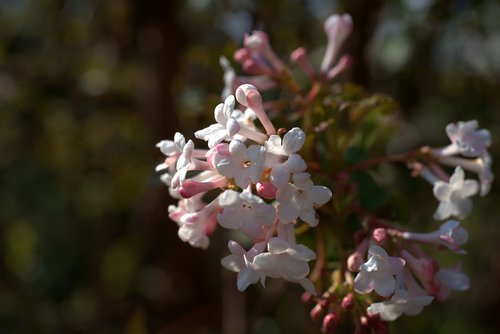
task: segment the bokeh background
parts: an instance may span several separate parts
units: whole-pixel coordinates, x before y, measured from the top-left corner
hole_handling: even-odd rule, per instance
[[[333,1],[309,0],[191,0],[181,1],[123,0],[0,0],[0,333],[315,333],[319,327],[308,320],[309,307],[300,303],[300,287],[273,280],[266,290],[252,286],[245,295],[235,291],[235,276],[221,268],[219,261],[226,252],[227,235],[217,232],[208,251],[193,249],[176,238],[176,225],[167,218],[168,193],[153,170],[162,157],[153,145],[180,130],[190,138],[193,130],[201,127],[219,99],[223,84],[218,59],[221,54],[230,58],[246,31],[257,28],[267,31],[277,52],[285,58],[299,45],[312,50],[313,60],[319,62],[325,42],[322,21],[333,12],[349,12],[354,20],[354,31],[345,48],[356,59],[348,79],[372,91],[393,95],[401,104],[401,117],[406,120],[405,143],[443,145],[447,142],[443,127],[450,121],[476,119],[493,133],[493,158],[499,160],[498,138],[500,126],[500,2],[493,0],[355,0]],[[496,183],[489,197],[475,200],[475,211],[463,224],[469,231],[468,255],[460,258],[473,284],[468,292],[453,294],[446,303],[434,303],[417,317],[401,317],[392,327],[395,333],[493,333],[500,330],[500,262],[497,257],[500,237],[499,188]],[[409,194],[415,212],[430,218],[435,206],[428,187],[415,187]]]

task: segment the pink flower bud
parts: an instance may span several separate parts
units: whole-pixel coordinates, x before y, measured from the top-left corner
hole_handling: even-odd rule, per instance
[[[227,183],[227,178],[221,176],[221,178],[208,182],[201,182],[195,181],[190,179],[183,182],[180,187],[178,193],[184,198],[189,198],[193,196],[216,188],[225,186]]]
[[[327,72],[326,76],[328,80],[332,80],[333,79],[350,68],[353,64],[353,60],[351,56],[350,55],[346,55],[341,57],[336,65]]]
[[[241,49],[236,50],[233,56],[234,60],[239,63],[243,63],[243,62],[251,57],[251,51],[245,48],[241,48]]]
[[[311,302],[313,300],[313,296],[310,292],[306,291],[302,294],[301,299],[301,301],[306,304]]]
[[[312,320],[316,321],[322,318],[324,313],[324,308],[319,304],[317,304],[311,309],[310,314]]]
[[[326,73],[330,68],[336,57],[341,45],[348,36],[352,31],[352,20],[349,14],[345,14],[341,16],[339,15],[332,15],[325,21],[324,28],[327,35],[328,39],[327,49],[321,65],[321,72]]]
[[[343,298],[341,304],[341,308],[346,311],[350,309],[351,309],[354,304],[354,295],[351,293],[349,293]]]
[[[244,39],[244,46],[252,50],[257,51],[262,53],[268,48],[270,48],[269,40],[268,36],[265,32],[261,31],[254,31],[250,34],[245,34]]]
[[[338,326],[340,318],[339,317],[335,312],[329,312],[323,319],[322,327],[321,329],[322,333],[334,333]]]
[[[269,42],[269,39],[266,33],[261,31],[255,31],[251,34],[246,34],[244,38],[244,45],[249,49],[256,52],[266,60],[273,68],[275,72],[279,73],[283,73],[286,69],[286,67],[273,50]]]
[[[360,267],[364,262],[363,256],[355,252],[348,257],[347,262],[347,266],[349,271],[354,272],[358,272],[360,269]]]
[[[386,230],[383,228],[377,228],[373,231],[372,235],[373,239],[379,244],[386,240],[387,234]]]
[[[242,67],[245,72],[250,74],[257,75],[266,75],[270,76],[274,73],[273,72],[270,68],[263,63],[258,61],[257,60],[252,58],[248,58],[242,63]]]
[[[315,77],[316,73],[309,60],[306,49],[302,47],[300,47],[292,52],[291,57],[291,61],[296,64],[300,66],[305,73],[311,78]]]
[[[262,98],[260,94],[257,90],[255,86],[249,84],[245,84],[238,87],[235,94],[238,102],[243,105],[253,110],[255,114],[265,128],[268,135],[272,135],[276,133],[274,126],[267,115],[263,107],[262,102]]]
[[[276,195],[277,189],[271,182],[259,182],[256,184],[256,188],[257,192],[262,198],[267,199],[274,199]]]

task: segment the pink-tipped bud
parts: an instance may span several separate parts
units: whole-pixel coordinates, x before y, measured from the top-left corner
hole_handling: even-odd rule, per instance
[[[235,61],[239,63],[243,63],[243,62],[251,57],[251,51],[245,48],[241,48],[237,50],[234,53],[233,57]]]
[[[332,80],[333,79],[350,68],[352,67],[353,61],[352,57],[350,55],[346,55],[341,57],[336,65],[327,72],[326,76],[328,80]]]
[[[286,67],[284,64],[274,52],[269,42],[269,39],[267,34],[261,31],[255,31],[251,34],[246,34],[244,38],[244,46],[253,51],[254,51],[264,58],[272,67],[276,73],[281,73],[285,71]]]
[[[335,312],[329,312],[323,319],[322,327],[321,329],[322,333],[334,333],[336,330],[338,326],[340,318],[339,317]]]
[[[316,304],[311,310],[310,312],[310,316],[312,320],[317,321],[322,318],[324,313],[324,309],[320,304]]]
[[[347,266],[349,271],[354,272],[358,272],[360,269],[360,267],[364,262],[363,256],[356,252],[354,252],[348,257],[347,262]]]
[[[216,153],[224,157],[228,157],[230,154],[229,149],[229,145],[226,143],[220,143],[215,146],[215,149]]]
[[[313,299],[313,295],[310,292],[306,291],[302,294],[301,299],[301,301],[306,304],[310,303]]]
[[[269,39],[268,35],[265,32],[261,31],[254,31],[250,34],[245,34],[244,39],[244,46],[252,50],[259,52],[265,52],[266,48],[270,48]]]
[[[324,73],[328,72],[336,57],[341,45],[344,41],[349,35],[352,31],[352,20],[349,14],[345,14],[341,16],[339,15],[332,15],[325,21],[324,28],[327,35],[328,39],[327,49],[323,60],[321,66],[321,72]]]
[[[249,103],[250,105],[250,101],[248,99],[248,95],[252,92],[258,92],[255,86],[248,84],[244,84],[239,86],[236,90],[235,95],[238,102],[242,105],[250,108]],[[257,103],[259,101],[254,99],[258,98],[256,96],[256,95],[253,98],[253,104]],[[262,98],[260,98],[260,105],[262,102]]]
[[[271,69],[263,63],[258,61],[257,60],[252,58],[248,58],[242,63],[242,67],[245,72],[249,74],[258,75],[266,75],[271,76],[273,73],[272,69]]]
[[[379,244],[386,240],[387,236],[387,234],[386,229],[382,228],[375,228],[377,229],[373,230],[372,236],[375,241]]]
[[[302,47],[299,47],[299,48],[293,51],[291,55],[291,61],[296,64],[300,66],[305,73],[310,77],[315,77],[316,73],[309,60],[309,58],[306,49]]]
[[[259,182],[256,184],[256,188],[257,192],[262,198],[267,199],[274,199],[276,195],[277,189],[271,182]]]
[[[348,293],[342,300],[341,305],[342,310],[346,311],[352,308],[354,304],[354,296],[352,293]]]
[[[255,86],[248,84],[243,84],[237,88],[235,93],[237,101],[241,104],[253,110],[255,114],[264,127],[268,135],[272,135],[276,134],[275,128],[265,111],[262,104],[262,97],[258,91]]]
[[[178,191],[180,195],[184,198],[190,198],[196,195],[216,188],[221,187],[227,184],[227,180],[224,176],[220,178],[209,182],[200,182],[192,180],[187,180],[182,183]]]

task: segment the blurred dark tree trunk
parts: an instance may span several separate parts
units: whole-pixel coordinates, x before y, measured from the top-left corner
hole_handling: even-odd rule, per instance
[[[365,56],[365,50],[367,45],[371,39],[378,24],[378,20],[381,9],[382,10],[384,2],[383,0],[355,0],[353,1],[346,1],[345,6],[345,12],[350,13],[353,19],[354,27],[352,36],[350,37],[348,41],[350,48],[350,52],[355,62],[351,71],[353,81],[365,87],[369,87],[370,79],[370,69]]]

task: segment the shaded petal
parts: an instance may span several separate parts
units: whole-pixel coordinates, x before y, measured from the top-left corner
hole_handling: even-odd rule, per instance
[[[306,137],[304,132],[299,128],[298,127],[294,127],[284,135],[283,140],[283,150],[286,155],[289,155],[298,151],[301,149],[305,141]]]
[[[469,197],[474,195],[478,192],[479,188],[478,182],[475,180],[465,180],[460,190],[460,192],[461,196],[465,197]]]
[[[446,219],[452,215],[453,208],[452,205],[448,202],[440,202],[439,206],[438,207],[433,216],[434,219],[437,220],[442,220]]]
[[[272,254],[282,254],[287,252],[289,248],[289,246],[288,242],[280,238],[276,237],[269,240],[268,245],[268,251]]]
[[[239,291],[243,291],[251,284],[258,282],[260,275],[258,272],[248,268],[244,268],[239,272],[237,280],[237,287]]]
[[[243,258],[239,255],[235,255],[231,254],[221,259],[221,264],[227,269],[234,272],[239,272],[244,268],[246,268]]]
[[[376,293],[383,297],[387,297],[391,296],[394,292],[396,287],[396,282],[393,276],[384,272],[378,272],[374,273],[374,289]]]
[[[354,290],[359,293],[364,294],[370,293],[373,289],[373,281],[371,275],[364,271],[360,271],[355,278],[354,283]]]
[[[323,186],[313,186],[308,191],[308,195],[311,201],[316,204],[319,205],[323,205],[329,201],[332,195],[332,192],[327,187]]]
[[[434,195],[437,199],[441,201],[446,200],[450,197],[452,190],[448,183],[441,181],[437,181],[434,185],[433,190]]]

